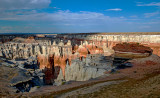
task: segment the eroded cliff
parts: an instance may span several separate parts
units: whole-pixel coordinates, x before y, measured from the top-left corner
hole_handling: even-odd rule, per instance
[[[154,54],[160,55],[160,46],[159,48],[160,42],[160,36],[158,35],[117,35],[95,34],[60,34],[58,35],[54,35],[52,40],[48,39],[44,37],[36,38],[37,37],[21,38],[16,38],[11,41],[12,42],[7,42],[3,44],[1,44],[0,56],[2,56],[9,59],[27,59],[32,56],[37,58],[38,65],[41,70],[45,73],[45,77],[44,77],[46,85],[47,84],[52,84],[56,82],[57,81],[61,81],[65,80],[68,81],[72,80],[79,81],[83,81],[98,77],[104,75],[108,72],[112,70],[114,68],[113,64],[114,56],[116,56],[117,52],[113,47],[117,45],[125,42],[129,43],[133,43],[139,45],[139,44],[144,46],[143,47],[139,47],[138,51],[145,49],[151,50],[149,55],[145,55],[142,57],[146,57],[152,54],[152,49]],[[129,51],[125,51],[125,48],[123,52],[129,52],[134,53],[133,49]],[[147,53],[147,51],[143,51],[142,55],[143,54]],[[106,59],[102,58],[104,57],[109,57]],[[118,46],[117,49],[121,49]],[[101,61],[103,62],[98,62]]]

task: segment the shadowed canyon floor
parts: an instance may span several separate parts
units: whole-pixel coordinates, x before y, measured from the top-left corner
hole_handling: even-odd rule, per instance
[[[127,35],[119,34],[106,34],[103,33],[99,34],[67,34],[41,35],[29,35],[13,36],[9,38],[12,38],[4,41],[0,46],[0,80],[1,87],[0,92],[0,96],[7,97],[75,97],[108,97],[113,97],[115,98],[120,97],[124,98],[125,97],[133,98],[138,97],[160,97],[160,82],[159,78],[160,70],[160,46],[160,35],[149,35],[145,34],[137,35],[131,33]]]

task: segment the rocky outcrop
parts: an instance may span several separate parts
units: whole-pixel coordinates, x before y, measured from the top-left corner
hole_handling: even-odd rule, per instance
[[[131,58],[140,58],[147,57],[151,55],[153,51],[150,47],[145,47],[147,46],[140,45],[136,43],[125,43],[121,44],[118,44],[112,48],[115,50],[115,55],[116,57]]]
[[[140,53],[150,53],[150,54],[154,51],[149,47],[148,47],[141,45],[137,43],[125,43],[121,44],[118,44],[112,48],[116,51],[127,52]]]
[[[0,56],[7,58],[16,60],[17,59],[27,59],[32,56],[32,57],[37,58],[35,61],[41,71],[42,69],[45,74],[45,75],[44,79],[46,84],[53,84],[54,82],[63,80],[64,81],[68,81],[72,80],[77,81],[83,81],[98,77],[110,71],[115,67],[111,66],[113,65],[114,56],[117,56],[118,52],[119,54],[123,54],[119,52],[127,52],[126,56],[131,55],[131,57],[139,56],[143,57],[147,57],[148,56],[152,53],[151,49],[153,48],[153,53],[156,53],[155,50],[159,53],[159,47],[156,47],[160,42],[158,34],[157,36],[153,35],[152,37],[147,35],[117,35],[95,34],[71,34],[73,35],[68,34],[64,35],[65,34],[58,34],[57,36],[53,35],[53,37],[50,35],[39,36],[31,37],[20,38],[18,37],[14,38],[12,42],[8,42],[1,45]],[[120,44],[124,42],[130,43],[137,42],[141,44],[142,45],[134,44],[126,44],[126,46],[122,44]],[[26,63],[26,66],[32,65],[34,64],[28,63]],[[151,46],[151,48],[147,48],[147,46]],[[153,44],[151,45],[151,43],[155,43],[156,45]],[[155,38],[157,40],[152,40]],[[44,37],[47,36],[49,37]]]
[[[16,87],[13,89],[15,89],[14,92],[29,92],[31,88],[38,86],[44,85],[43,84],[43,78],[44,74],[42,73],[43,72],[34,66],[38,66],[33,62],[35,61],[33,57],[32,57],[27,60],[8,60],[4,58],[1,58],[0,70],[1,74],[1,84],[6,84],[2,88],[5,86],[7,87],[10,86]]]
[[[87,33],[89,34],[83,33],[85,34],[65,34],[57,35],[57,37],[62,38],[64,38],[65,35],[65,38],[71,39],[75,39],[76,41],[83,40],[90,41],[95,43],[95,45],[99,46],[103,46],[103,44],[106,44],[109,49],[110,47],[110,49],[116,45],[116,44],[121,43],[127,42],[128,43],[140,43],[142,45],[149,47],[153,50],[153,53],[160,56],[160,46],[159,48],[160,44],[160,36],[157,32],[158,35],[154,34],[149,34],[141,33],[143,34],[139,33],[114,33],[116,34],[109,33],[111,34],[103,33],[94,33],[96,34],[92,33],[93,34]]]
[[[67,65],[65,72],[65,80],[68,81],[72,81],[70,80],[77,81],[84,81],[98,77],[104,75],[106,71],[105,69],[96,68],[91,66],[86,66],[84,62],[80,62],[78,61],[73,63],[71,64],[73,65],[69,66]]]
[[[62,83],[63,83],[64,79],[66,81],[84,81],[92,79],[99,77],[103,75],[108,75],[106,74],[109,70],[110,72],[114,67],[111,65],[113,64],[112,59],[113,59],[112,57],[106,58],[104,56],[100,55],[95,55],[96,54],[92,55],[87,55],[86,59],[84,58],[83,57],[81,61],[80,59],[75,59],[73,60],[71,65],[67,64],[69,63],[66,64],[65,73],[65,77],[63,77],[62,70],[60,70],[60,72],[57,78],[56,80],[55,78],[55,83],[53,84],[58,85]]]

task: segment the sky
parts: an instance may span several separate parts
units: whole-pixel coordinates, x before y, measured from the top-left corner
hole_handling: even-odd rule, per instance
[[[0,33],[78,33],[99,32],[160,32],[160,0],[0,0]]]

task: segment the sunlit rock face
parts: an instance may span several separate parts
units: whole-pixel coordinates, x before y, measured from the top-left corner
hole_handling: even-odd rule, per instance
[[[107,33],[105,34],[84,34],[68,35],[66,33],[65,37],[69,39],[74,39],[78,41],[86,40],[86,41],[90,42],[95,43],[96,46],[103,46],[103,44],[106,44],[107,48],[112,49],[116,44],[121,43],[127,42],[128,43],[140,43],[142,45],[150,47],[153,51],[153,53],[159,55],[160,57],[160,46],[159,48],[160,44],[160,35],[148,35],[132,34],[117,34],[119,33],[112,35],[107,35]],[[64,35],[57,35],[57,37],[59,37],[63,38]]]
[[[99,47],[94,44],[88,44],[85,40],[85,43],[80,42],[82,43],[79,46],[75,44],[75,46],[73,46],[71,45],[71,41],[69,40],[65,45],[61,40],[57,45],[54,41],[53,44],[49,47],[51,47],[49,52],[47,52],[43,51],[47,48],[43,48],[43,45],[42,48],[42,54],[40,53],[37,58],[39,63],[39,67],[40,69],[44,69],[45,71],[46,76],[45,80],[52,82],[53,77],[55,77],[56,76],[51,76],[54,74],[50,74],[56,70],[53,68],[58,67],[62,70],[61,71],[62,75],[60,76],[64,78],[62,79],[68,80],[68,76],[66,79],[66,66],[68,63],[68,66],[74,66],[75,63],[72,64],[72,60],[78,59],[80,60],[79,62],[83,61],[81,60],[87,58],[87,55],[90,54],[99,54],[103,55],[104,53],[103,48]],[[51,62],[51,59],[53,59],[53,62]],[[60,72],[56,72],[59,73],[61,73]],[[47,84],[49,84],[48,81]],[[92,78],[94,77],[89,77]],[[88,77],[87,79],[89,79]]]
[[[0,56],[11,59],[23,58],[26,59],[32,56],[37,58],[38,65],[37,65],[45,74],[45,75],[44,79],[46,84],[52,84],[59,81],[64,80],[68,81],[72,80],[79,81],[83,81],[98,77],[105,74],[106,73],[112,69],[113,61],[114,56],[118,56],[124,52],[131,52],[130,56],[135,56],[134,53],[138,56],[146,57],[150,55],[152,53],[152,49],[154,54],[160,55],[160,36],[158,35],[116,35],[96,34],[60,34],[55,36],[50,39],[45,38],[45,36],[29,37],[24,38],[16,37],[10,42],[3,43],[0,47]],[[135,43],[133,44],[129,44],[123,45],[124,42],[129,43]],[[105,60],[106,57],[110,57],[106,59]],[[124,58],[124,53],[123,56]],[[102,61],[104,62],[99,62]]]
[[[118,44],[112,48],[115,50],[115,56],[119,57],[128,58],[142,58],[147,57],[151,55],[153,51],[150,47],[145,47],[147,46],[140,45],[136,43],[125,43],[121,44]]]
[[[86,57],[88,53],[89,55],[89,50],[83,46],[81,45],[80,45],[77,51],[78,51],[78,52],[80,56],[81,57],[87,58]]]

